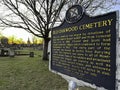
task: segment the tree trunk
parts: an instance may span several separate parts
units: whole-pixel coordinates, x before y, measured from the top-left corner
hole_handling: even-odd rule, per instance
[[[43,60],[49,60],[48,57],[48,44],[50,40],[50,38],[44,38],[43,49]]]

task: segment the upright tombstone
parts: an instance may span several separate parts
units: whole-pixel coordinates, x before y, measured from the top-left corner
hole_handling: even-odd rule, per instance
[[[9,55],[10,57],[14,57],[15,55],[15,51],[11,48],[9,48]]]
[[[66,14],[66,17],[63,23],[59,26],[52,29],[51,49],[51,63],[50,67],[52,72],[53,71],[58,73],[61,75],[66,75],[71,78],[71,77],[75,78],[80,81],[82,81],[91,85],[95,85],[97,87],[103,87],[104,89],[111,90],[116,90],[116,57],[117,51],[116,49],[118,32],[116,28],[117,24],[117,12],[112,12],[104,15],[93,17],[89,17],[89,16],[85,14],[84,10],[81,6],[77,5],[75,5],[68,9],[68,10]]]

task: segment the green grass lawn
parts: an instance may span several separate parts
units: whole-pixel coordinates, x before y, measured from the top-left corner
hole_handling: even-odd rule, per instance
[[[68,90],[68,83],[62,78],[60,76],[53,73],[48,70],[49,65],[48,61],[42,61],[42,52],[40,51],[34,51],[35,53],[35,57],[33,58],[28,57],[30,56],[15,56],[14,58],[12,57],[0,57],[0,90]],[[81,87],[81,89],[79,90],[93,90],[93,89],[85,87]]]
[[[59,76],[53,73],[48,70],[48,62],[46,61],[42,61],[40,55],[40,51],[37,56],[36,54],[34,58],[30,58],[29,56],[15,56],[14,58],[6,57],[0,57],[0,90],[67,90],[67,82]]]

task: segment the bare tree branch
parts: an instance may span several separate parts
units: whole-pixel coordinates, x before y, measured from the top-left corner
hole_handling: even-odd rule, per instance
[[[0,6],[7,7],[8,11],[6,11],[7,13],[6,15],[4,11],[0,20],[0,27],[10,27],[21,28],[35,35],[36,36],[43,38],[45,42],[45,49],[47,53],[48,40],[49,36],[49,34],[50,30],[55,26],[57,22],[62,22],[64,19],[64,17],[67,9],[73,5],[78,4],[86,8],[86,9],[89,13],[94,14],[97,10],[101,8],[102,9],[109,9],[110,5],[115,5],[117,0],[113,1],[113,0],[78,0],[1,0],[0,2]]]
[[[23,28],[28,29],[26,30],[34,34],[37,33],[41,33],[39,34],[43,36],[43,38],[48,37],[50,30],[50,28],[52,28],[58,20],[61,21],[63,21],[64,18],[62,17],[60,17],[62,11],[64,11],[66,7],[67,8],[73,5],[74,4],[79,4],[85,7],[89,12],[93,14],[98,8],[107,9],[109,8],[109,5],[114,5],[115,3],[114,1],[110,0],[100,0],[102,1],[94,0],[3,0],[2,2],[7,8],[13,12],[12,14],[16,15],[17,18],[18,16],[20,20],[18,20],[18,22],[14,20],[13,21],[7,20],[6,15],[2,20],[2,18],[0,19],[3,23],[4,21],[5,26],[17,26]],[[25,7],[25,10],[22,10],[21,7]],[[110,3],[110,4],[106,6],[106,3]],[[21,27],[21,23],[19,22],[22,22],[22,27]],[[108,1],[110,2],[107,2]],[[28,15],[29,14],[31,15]],[[12,23],[13,22],[15,23]],[[11,25],[12,24],[14,25]]]

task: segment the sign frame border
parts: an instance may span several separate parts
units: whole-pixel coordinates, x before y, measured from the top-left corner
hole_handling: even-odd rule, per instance
[[[70,76],[59,72],[51,69],[52,61],[51,63],[52,59],[51,61],[52,57],[51,59],[52,55],[50,52],[50,56],[49,60],[50,58],[49,63],[49,70],[54,73],[59,75],[69,82],[69,81],[73,81],[77,83],[77,85],[82,86],[86,86],[96,89],[101,89],[102,88],[102,90],[107,90],[105,88],[101,86],[101,87],[99,87],[94,84],[89,83],[82,80],[76,79],[78,78],[72,77]],[[118,48],[117,50],[118,44],[118,40],[120,32],[119,27],[119,11],[117,10],[118,11],[114,11],[107,13],[95,16],[91,16],[87,14],[90,18],[100,17],[101,16],[109,14],[113,12],[116,12],[116,48],[115,46],[116,50],[116,73],[118,68],[118,66],[117,68],[118,64],[120,65],[120,63],[118,63],[117,64],[118,56]],[[118,90],[117,87],[118,87],[117,84],[119,82],[116,81],[115,85],[116,89],[114,90]],[[53,29],[51,32],[51,39],[52,37]],[[61,23],[62,24],[56,27],[59,27],[60,26],[65,22]],[[71,23],[70,23],[66,21],[68,24],[73,24]],[[116,77],[115,77],[117,81],[119,79]],[[52,43],[50,42],[51,43],[50,47],[52,47]],[[52,52],[52,49],[49,51]],[[76,21],[78,22],[81,20]],[[84,12],[85,14],[87,13],[85,12]],[[75,21],[74,23],[76,23]],[[115,75],[117,76],[117,74]]]

